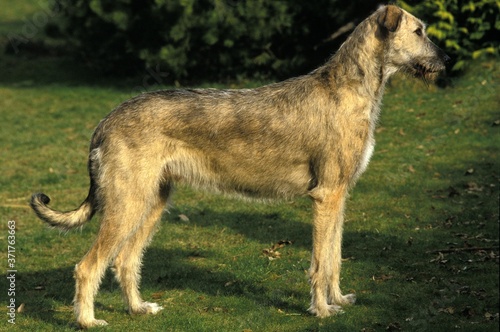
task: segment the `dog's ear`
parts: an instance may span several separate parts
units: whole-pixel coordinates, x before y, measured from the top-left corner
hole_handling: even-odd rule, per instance
[[[386,5],[380,12],[377,20],[379,24],[384,27],[391,32],[395,32],[398,28],[401,21],[403,15],[403,11],[398,7],[394,5]]]

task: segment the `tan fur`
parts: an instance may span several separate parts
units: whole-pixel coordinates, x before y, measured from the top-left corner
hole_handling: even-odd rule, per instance
[[[313,252],[310,273],[312,299],[309,311],[322,318],[341,311],[341,305],[355,303],[354,294],[342,295],[339,287],[344,203],[349,189],[366,168],[374,147],[374,133],[385,83],[393,73],[402,70],[427,80],[443,69],[447,56],[427,39],[422,22],[401,9],[390,5],[381,8],[360,24],[338,51],[326,64],[309,74],[278,83],[248,90],[222,90],[206,89],[163,91],[143,94],[124,103],[103,119],[96,129],[91,142],[89,160],[90,186],[89,195],[79,209],[65,213],[48,208],[49,198],[43,194],[33,194],[31,205],[38,216],[52,226],[68,229],[81,225],[97,211],[102,213],[100,229],[94,244],[75,269],[76,288],[75,309],[78,324],[82,327],[105,325],[104,321],[95,319],[93,301],[106,268],[111,264],[131,313],[157,313],[162,307],[143,301],[138,292],[142,255],[151,238],[175,182],[225,193],[267,198],[309,195],[313,201],[314,211]]]

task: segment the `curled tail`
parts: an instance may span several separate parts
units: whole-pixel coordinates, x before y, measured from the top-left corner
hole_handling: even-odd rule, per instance
[[[34,210],[38,217],[53,227],[66,231],[82,225],[92,218],[96,210],[96,208],[93,197],[92,189],[91,187],[91,192],[84,202],[76,209],[71,211],[65,212],[56,211],[48,206],[50,199],[48,196],[42,193],[36,193],[32,195],[30,203],[31,208]]]

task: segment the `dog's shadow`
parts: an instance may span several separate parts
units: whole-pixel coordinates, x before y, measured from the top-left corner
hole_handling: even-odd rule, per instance
[[[220,213],[207,209],[198,210],[197,213],[191,213],[189,222],[182,221],[177,216],[180,210],[173,209],[170,214],[163,217],[161,231],[155,236],[158,246],[153,242],[145,253],[142,271],[141,289],[145,291],[167,292],[171,290],[190,290],[212,296],[238,296],[247,298],[264,306],[279,306],[280,308],[296,312],[305,312],[304,308],[307,304],[307,293],[297,294],[292,290],[286,290],[286,284],[281,291],[295,298],[304,298],[304,306],[298,306],[281,300],[272,294],[272,290],[264,284],[246,279],[239,278],[232,272],[225,270],[215,270],[211,267],[204,267],[197,263],[198,258],[209,257],[218,253],[205,249],[197,251],[190,247],[169,249],[162,247],[162,231],[169,233],[169,227],[184,223],[187,225],[186,233],[192,231],[192,227],[202,227],[215,226],[227,228],[251,240],[262,243],[262,250],[281,240],[293,240],[293,246],[311,247],[311,236],[312,228],[310,223],[287,219],[278,213]],[[16,277],[21,287],[16,305],[24,304],[23,315],[44,321],[54,326],[64,327],[73,326],[71,322],[62,317],[70,317],[73,307],[72,302],[75,284],[73,276],[74,264],[64,266],[64,267],[20,274]],[[120,288],[109,268],[100,287],[100,293],[111,293],[121,298]],[[100,302],[98,295],[95,305],[96,310],[124,312],[124,306],[113,307]],[[76,257],[74,263],[78,262],[82,257]],[[60,313],[68,312],[67,316]],[[263,255],[259,251],[256,255]],[[304,278],[304,285],[308,280]],[[253,223],[251,228],[248,223]]]
[[[288,312],[305,314],[309,299],[307,281],[304,275],[304,290],[298,291],[288,287],[285,282],[279,291],[286,296],[276,296],[277,290],[271,285],[247,278],[242,279],[227,269],[216,269],[202,266],[196,260],[220,255],[211,249],[196,250],[189,246],[171,249],[161,246],[162,236],[161,231],[155,237],[158,242],[153,242],[145,253],[142,271],[141,288],[144,292],[159,292],[160,299],[151,299],[145,296],[147,301],[157,301],[161,304],[163,296],[168,296],[168,292],[174,290],[189,290],[213,296],[233,296],[246,298],[265,307],[277,307]],[[219,213],[205,208],[196,213],[191,213],[187,223],[174,216],[181,211],[175,209],[165,217],[169,221],[160,228],[168,234],[170,224],[186,224],[186,232],[190,232],[192,227],[207,227],[216,225],[220,228],[229,228],[233,233],[240,234],[250,240],[262,243],[262,248],[266,248],[280,240],[293,240],[292,247],[310,250],[312,243],[312,222],[287,218],[287,214],[259,212],[250,213],[242,212]],[[73,265],[60,268],[19,275],[19,283],[23,285],[18,300],[19,304],[24,303],[26,309],[23,314],[56,326],[65,327],[72,323],[62,316],[72,319],[72,300],[74,293]],[[100,288],[100,293],[114,294],[113,296],[121,297],[120,288],[109,268]],[[351,250],[356,251],[357,235],[347,231],[344,248],[347,252]],[[113,307],[97,299],[95,308],[102,311],[125,312],[124,306]],[[285,300],[287,298],[304,299],[299,303]],[[381,234],[358,235],[383,237]],[[69,315],[61,315],[60,311],[67,311]],[[307,269],[307,261],[302,268]],[[247,223],[253,223],[252,227]],[[255,255],[263,255],[259,252]],[[74,259],[78,261],[81,257]]]
[[[243,297],[263,306],[274,306],[294,312],[305,312],[304,308],[307,304],[308,290],[300,294],[289,288],[284,283],[280,291],[293,298],[304,298],[304,305],[300,306],[281,300],[279,296],[274,296],[276,291],[272,286],[254,279],[238,277],[238,273],[233,273],[231,269],[223,268],[219,269],[215,266],[205,267],[197,261],[208,259],[222,266],[228,263],[223,257],[233,256],[230,252],[221,254],[220,249],[215,246],[204,247],[202,243],[198,248],[197,239],[189,236],[189,243],[173,249],[166,249],[161,247],[163,239],[162,232],[169,233],[172,226],[180,226],[189,234],[195,228],[214,227],[221,232],[221,242],[226,235],[225,229],[232,234],[242,236],[249,241],[261,243],[251,259],[259,257],[265,262],[269,261],[262,253],[262,249],[268,248],[280,241],[289,240],[292,247],[298,247],[310,249],[312,245],[312,224],[292,217],[286,213],[274,212],[272,205],[264,212],[218,212],[208,208],[198,209],[189,213],[189,221],[180,220],[177,215],[183,211],[173,208],[170,214],[163,217],[164,223],[161,227],[161,231],[155,237],[157,242],[153,242],[145,254],[142,277],[142,287],[164,291],[173,290],[190,290],[212,296],[230,296]],[[307,278],[304,276],[304,285],[307,285]]]

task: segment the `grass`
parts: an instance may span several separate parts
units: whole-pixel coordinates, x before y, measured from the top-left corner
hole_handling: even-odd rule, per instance
[[[108,273],[96,301],[96,316],[111,323],[103,331],[143,330],[190,331],[342,331],[497,331],[499,300],[498,240],[499,236],[499,106],[498,87],[500,69],[497,61],[483,61],[475,64],[464,77],[456,80],[451,88],[439,89],[399,77],[388,87],[377,135],[377,147],[370,166],[354,189],[347,205],[343,256],[342,287],[345,292],[356,292],[359,301],[342,315],[321,320],[306,314],[309,298],[306,270],[310,262],[312,212],[307,198],[267,204],[235,200],[179,187],[173,205],[146,254],[143,270],[142,291],[144,297],[166,307],[158,316],[129,316],[124,310],[118,285]],[[72,331],[73,267],[90,247],[98,227],[97,217],[81,230],[64,234],[48,229],[29,210],[27,202],[32,192],[43,190],[53,198],[53,207],[72,210],[86,196],[87,188],[86,158],[89,138],[98,121],[120,102],[130,97],[142,84],[144,77],[124,82],[101,80],[65,58],[42,57],[22,53],[14,55],[0,55],[0,111],[2,122],[0,140],[0,239],[3,244],[2,261],[7,271],[7,220],[16,221],[16,307],[22,306],[14,325],[7,323],[7,306],[1,305],[0,330]],[[38,7],[18,1],[16,6],[0,14],[0,32],[22,32],[23,22],[39,11]],[[282,240],[290,240],[294,243],[277,249],[281,256],[272,258],[262,252]],[[5,295],[8,285],[4,277],[0,283],[1,292]]]

